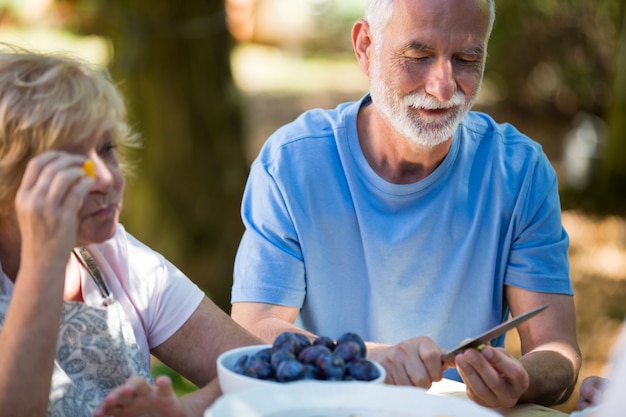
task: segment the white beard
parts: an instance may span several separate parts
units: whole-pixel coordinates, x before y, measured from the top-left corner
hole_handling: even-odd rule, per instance
[[[389,86],[380,75],[380,68],[377,64],[372,73],[370,85],[370,93],[377,108],[392,126],[403,136],[415,144],[425,147],[432,148],[446,141],[453,136],[459,124],[475,102],[477,94],[467,103],[465,94],[457,90],[451,99],[444,103],[429,95],[414,92],[400,98]],[[416,109],[452,109],[443,116],[426,116],[414,111]]]

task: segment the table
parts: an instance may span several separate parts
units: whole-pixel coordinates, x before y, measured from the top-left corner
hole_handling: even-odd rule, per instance
[[[557,410],[535,404],[521,404],[511,409],[496,409],[495,411],[505,417],[566,417],[570,415]],[[446,395],[464,398],[468,400],[466,394],[465,384],[453,380],[445,379],[440,382],[434,383],[428,392],[435,395]]]

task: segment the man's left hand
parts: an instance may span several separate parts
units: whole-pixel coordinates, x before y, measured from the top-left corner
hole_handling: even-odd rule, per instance
[[[529,375],[521,363],[503,348],[496,348],[487,345],[480,351],[473,349],[469,349],[456,356],[455,364],[467,387],[467,394],[470,399],[483,406],[495,408],[510,408],[515,406],[522,395],[529,387]]]

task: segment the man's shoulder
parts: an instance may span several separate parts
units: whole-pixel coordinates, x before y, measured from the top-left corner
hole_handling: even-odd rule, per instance
[[[553,176],[553,170],[542,145],[520,131],[510,123],[498,123],[489,115],[479,112],[469,112],[463,121],[460,132],[461,154],[471,159],[480,158],[486,161],[492,161],[493,166],[499,167],[510,177],[510,173],[517,172],[520,178],[525,178],[525,172],[538,170],[551,177]]]
[[[307,110],[302,113],[294,120],[280,127],[271,138],[288,132],[291,135],[295,134],[297,136],[322,134],[344,124],[347,118],[351,116],[355,116],[358,111],[359,101],[342,102],[334,108],[315,108]]]
[[[302,150],[311,146],[316,147],[323,142],[334,143],[337,135],[341,135],[347,124],[356,119],[360,101],[339,103],[335,108],[314,108],[303,112],[294,120],[281,126],[267,139],[262,148],[259,156],[263,158],[270,158],[278,152],[287,148],[293,149],[295,147]]]
[[[522,132],[516,127],[510,123],[497,121],[491,116],[486,113],[479,111],[470,111],[463,120],[461,124],[463,128],[463,134],[468,135],[478,140],[495,140],[504,145],[521,145],[530,147],[535,151],[541,152],[542,148],[540,144],[530,137]]]

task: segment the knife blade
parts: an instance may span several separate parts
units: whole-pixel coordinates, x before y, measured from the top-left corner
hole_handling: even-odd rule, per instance
[[[500,335],[528,320],[541,312],[547,308],[549,304],[545,304],[534,309],[530,310],[511,319],[494,327],[482,334],[470,340],[463,340],[459,346],[442,354],[441,361],[445,363],[453,360],[454,357],[459,353],[470,348],[476,348],[486,343]]]

